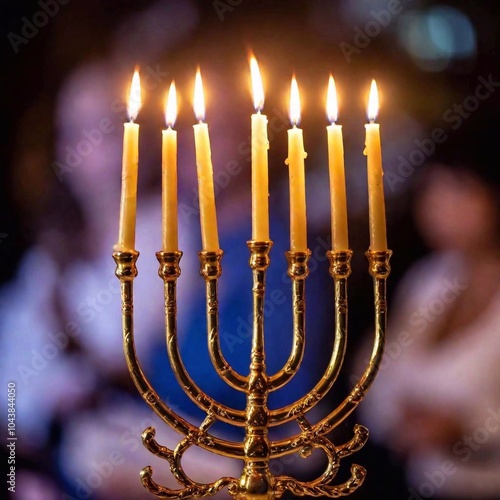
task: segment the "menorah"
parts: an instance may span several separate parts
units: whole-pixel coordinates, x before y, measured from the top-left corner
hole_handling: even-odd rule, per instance
[[[179,263],[183,253],[178,250],[176,172],[177,133],[172,129],[176,114],[176,89],[172,82],[166,106],[167,129],[162,132],[162,185],[163,247],[157,254],[160,276],[164,282],[166,343],[169,361],[179,384],[187,395],[207,416],[197,428],[162,401],[142,370],[136,353],[133,328],[133,282],[137,274],[136,262],[139,254],[135,249],[135,223],[139,126],[133,122],[141,105],[139,73],[134,73],[129,104],[130,123],[125,123],[119,241],[115,248],[116,275],[121,282],[123,337],[125,356],[130,374],[140,394],[160,418],[184,437],[173,450],[156,442],[154,428],[150,427],[142,434],[144,446],[156,456],[166,460],[181,488],[175,490],[158,484],[152,477],[152,466],[141,470],[141,480],[146,489],[160,498],[200,498],[214,495],[226,487],[233,498],[241,500],[273,500],[288,491],[295,496],[323,496],[335,498],[349,495],[362,484],[367,471],[359,465],[351,465],[351,477],[339,486],[331,484],[339,470],[341,459],[361,449],[368,439],[368,430],[360,425],[355,425],[353,437],[345,444],[335,445],[327,436],[356,409],[375,379],[383,354],[387,314],[386,289],[391,251],[387,249],[380,135],[375,119],[378,112],[378,94],[375,80],[371,85],[366,132],[370,228],[369,271],[374,280],[375,336],[372,353],[365,371],[348,396],[326,417],[313,425],[306,416],[331,390],[340,372],[345,357],[347,341],[347,281],[350,274],[352,253],[347,243],[347,215],[341,126],[337,124],[337,99],[333,76],[329,80],[327,110],[332,125],[327,127],[331,192],[333,250],[327,252],[330,273],[335,283],[335,332],[332,353],[325,372],[312,390],[293,403],[277,409],[268,408],[268,394],[286,386],[299,370],[305,350],[306,318],[305,282],[309,272],[308,263],[311,253],[307,246],[303,135],[297,125],[300,119],[300,99],[296,78],[292,77],[290,97],[290,118],[293,128],[288,130],[288,164],[290,175],[290,250],[286,254],[292,286],[293,334],[291,354],[281,370],[270,376],[266,370],[264,340],[264,310],[267,273],[272,242],[269,237],[267,150],[267,117],[261,113],[264,100],[262,84],[256,59],[250,60],[256,113],[252,115],[252,240],[248,242],[253,280],[253,315],[252,342],[248,375],[239,374],[226,360],[220,346],[218,308],[218,281],[222,272],[221,261],[223,254],[219,247],[211,155],[200,69],[195,76],[194,110],[199,123],[194,126],[203,252],[199,252],[201,277],[205,280],[208,349],[213,366],[219,377],[233,389],[246,394],[246,410],[235,409],[217,401],[199,387],[186,370],[178,347],[176,285],[181,272]],[[189,478],[182,466],[183,455],[193,445],[226,457],[244,460],[240,478],[223,477],[207,485]],[[273,476],[269,461],[295,453],[306,459],[317,449],[323,450],[328,460],[324,472],[315,480],[303,481],[287,476]],[[240,443],[214,435],[208,430],[218,421],[245,429],[245,437]],[[269,437],[270,427],[296,422],[300,432],[288,438],[273,440]]]
[[[222,273],[221,261],[223,251],[199,251],[200,273],[205,280],[208,348],[212,363],[219,376],[232,388],[246,394],[246,410],[238,410],[217,402],[200,388],[187,372],[179,352],[176,321],[177,317],[176,285],[181,272],[179,264],[182,251],[158,252],[159,276],[164,280],[166,343],[169,359],[178,382],[188,396],[207,415],[197,428],[163,402],[147,379],[140,365],[135,348],[133,321],[133,282],[137,274],[136,262],[140,253],[136,251],[115,251],[116,275],[121,283],[121,296],[124,352],[130,374],[141,396],[160,418],[184,437],[173,450],[160,444],[155,440],[155,428],[149,427],[142,433],[144,446],[156,456],[166,460],[181,489],[171,489],[159,484],[152,478],[153,470],[149,465],[141,470],[141,480],[144,487],[159,498],[198,498],[212,496],[226,487],[233,498],[255,500],[280,498],[286,490],[297,496],[323,496],[333,498],[349,495],[363,483],[367,471],[361,465],[351,465],[351,477],[339,486],[331,484],[339,469],[341,459],[361,449],[368,439],[368,431],[363,425],[355,425],[352,438],[346,444],[336,445],[326,436],[356,409],[375,379],[383,354],[387,313],[386,280],[390,272],[390,250],[366,252],[374,285],[375,332],[372,353],[365,371],[346,398],[326,417],[313,425],[307,418],[307,413],[329,393],[338,377],[346,352],[348,325],[347,281],[351,271],[351,251],[328,251],[329,273],[334,280],[335,330],[333,350],[325,373],[310,392],[292,404],[276,409],[268,408],[268,393],[284,387],[298,371],[304,354],[306,333],[305,313],[306,309],[305,289],[310,251],[286,251],[289,276],[292,282],[293,312],[293,340],[291,353],[283,368],[272,376],[266,372],[264,339],[264,306],[267,272],[272,241],[252,241],[247,242],[250,252],[249,264],[253,274],[253,327],[249,374],[241,375],[228,364],[221,349],[218,322],[218,280]],[[182,465],[183,454],[194,445],[214,453],[244,461],[240,478],[223,477],[209,484],[198,483],[187,476]],[[296,453],[306,459],[316,449],[322,449],[329,460],[325,470],[317,479],[305,482],[286,476],[273,476],[269,460]],[[209,429],[217,420],[246,429],[243,442],[235,442],[210,434]],[[294,421],[298,424],[299,432],[289,438],[273,441],[268,438],[269,428]]]

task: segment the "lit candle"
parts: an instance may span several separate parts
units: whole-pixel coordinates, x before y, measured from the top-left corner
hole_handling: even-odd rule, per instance
[[[200,70],[198,69],[195,82],[194,99],[194,111],[199,123],[194,125],[194,129],[199,195],[201,231],[202,235],[202,246],[204,251],[215,251],[219,250],[218,232],[216,214],[212,163],[208,127],[203,121],[205,114],[205,108],[203,88]]]
[[[331,215],[332,245],[334,251],[344,251],[349,249],[348,242],[347,208],[346,197],[344,157],[342,130],[342,126],[336,124],[338,116],[338,103],[335,82],[330,74],[327,99],[327,115],[331,125],[327,126],[329,167],[331,202]]]
[[[385,205],[384,196],[381,145],[379,124],[374,123],[379,110],[378,92],[375,80],[372,80],[369,98],[368,111],[368,118],[370,123],[365,125],[366,131],[366,141],[364,154],[367,156],[367,165],[369,200],[370,249],[372,251],[383,251],[387,249]]]
[[[268,172],[268,153],[269,145],[267,131],[267,117],[261,113],[264,103],[264,94],[262,81],[258,65],[254,56],[250,61],[254,107],[257,112],[251,115],[251,142],[252,174],[252,239],[258,241],[265,241],[269,240],[269,211],[268,207],[269,203]]]
[[[290,248],[292,252],[303,251],[307,251],[307,235],[306,212],[304,160],[307,155],[304,149],[302,130],[297,127],[301,116],[299,90],[295,77],[293,77],[291,85],[290,102],[290,120],[293,126],[288,132],[288,158],[285,162],[289,167],[290,197]]]
[[[141,106],[141,97],[140,78],[137,69],[133,75],[128,106],[128,114],[130,122],[124,124],[123,158],[122,159],[122,183],[120,213],[119,234],[116,249],[122,251],[134,250],[135,244],[136,211],[137,199],[138,155],[139,124],[134,123]]]
[[[178,226],[177,203],[177,133],[173,128],[177,114],[177,100],[175,83],[172,81],[168,95],[166,105],[165,114],[167,129],[162,131],[162,227],[163,231],[162,235],[163,251],[170,252],[178,250]]]

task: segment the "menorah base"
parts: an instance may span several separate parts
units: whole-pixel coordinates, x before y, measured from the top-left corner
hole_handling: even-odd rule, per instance
[[[168,461],[172,473],[182,488],[174,490],[158,484],[153,478],[153,467],[147,466],[141,472],[141,481],[146,489],[159,498],[178,499],[211,497],[227,487],[229,495],[236,500],[272,500],[281,498],[287,490],[295,496],[338,498],[350,495],[363,483],[367,471],[359,465],[351,465],[351,477],[343,483],[337,485],[331,484],[340,467],[340,460],[360,450],[368,440],[368,431],[364,426],[355,425],[353,438],[343,445],[335,446],[327,437],[303,433],[303,446],[296,450],[300,457],[306,459],[316,449],[324,450],[328,463],[323,474],[311,481],[300,481],[288,476],[273,476],[269,466],[269,459],[255,460],[247,459],[240,478],[223,477],[212,483],[205,484],[196,482],[187,476],[182,465],[182,457],[190,447],[197,444],[201,436],[192,435],[180,440],[174,451],[157,443],[154,428],[147,428],[142,435],[144,446],[156,456]]]

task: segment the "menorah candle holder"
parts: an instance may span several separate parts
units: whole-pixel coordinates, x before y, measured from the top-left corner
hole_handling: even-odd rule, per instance
[[[216,401],[199,388],[187,372],[179,352],[176,321],[176,285],[181,272],[179,264],[183,252],[158,252],[159,276],[164,280],[166,336],[167,350],[171,365],[179,384],[193,402],[207,414],[199,427],[189,422],[168,406],[159,396],[145,376],[136,354],[133,325],[133,282],[137,274],[136,262],[140,253],[136,251],[119,251],[112,253],[116,264],[116,275],[121,283],[121,296],[124,352],[130,374],[141,396],[160,418],[184,437],[173,450],[156,442],[154,428],[149,427],[142,434],[143,443],[150,452],[168,462],[172,473],[180,485],[180,489],[171,489],[157,483],[152,477],[152,466],[145,467],[140,474],[144,487],[159,498],[183,499],[212,496],[226,487],[233,498],[253,500],[278,499],[287,491],[296,496],[328,497],[335,498],[352,494],[363,482],[367,471],[359,465],[351,465],[351,476],[344,484],[331,485],[339,469],[341,459],[359,450],[368,440],[368,430],[363,426],[355,424],[353,436],[346,444],[336,445],[326,436],[356,409],[375,379],[383,354],[387,315],[386,280],[390,272],[389,261],[392,251],[368,251],[369,270],[374,282],[375,336],[371,356],[365,371],[348,396],[326,417],[313,425],[307,418],[307,413],[327,395],[338,377],[345,355],[347,339],[347,281],[351,271],[351,251],[331,251],[327,253],[330,264],[329,272],[335,282],[335,335],[333,351],[324,375],[310,392],[294,403],[278,409],[268,409],[268,394],[285,386],[297,372],[303,357],[305,345],[305,282],[309,273],[308,262],[311,252],[287,252],[288,274],[292,281],[293,307],[293,340],[291,353],[284,367],[274,375],[266,373],[264,339],[264,302],[271,241],[249,241],[250,265],[253,275],[253,332],[249,375],[240,375],[228,364],[221,350],[218,323],[218,280],[221,275],[222,251],[200,251],[200,273],[206,284],[206,307],[209,353],[215,369],[220,377],[235,390],[246,393],[246,410],[233,409]],[[223,456],[244,460],[240,478],[224,477],[204,485],[189,478],[182,467],[182,455],[193,445]],[[305,482],[286,476],[272,476],[269,460],[296,453],[305,459],[316,449],[323,449],[328,459],[326,469],[318,479]],[[233,442],[211,434],[208,430],[217,420],[246,429],[243,442]],[[289,438],[273,441],[268,438],[269,428],[293,421],[298,424],[299,432]]]

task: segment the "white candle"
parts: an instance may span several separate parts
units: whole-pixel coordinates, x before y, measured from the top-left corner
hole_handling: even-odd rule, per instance
[[[256,58],[252,57],[250,61],[254,106],[257,112],[251,115],[251,149],[252,171],[252,239],[258,241],[265,241],[269,240],[269,198],[268,175],[268,153],[269,145],[267,131],[267,117],[261,113],[264,102],[264,95],[262,81]]]
[[[162,247],[165,252],[178,251],[178,225],[177,202],[177,133],[173,128],[177,114],[177,104],[175,83],[172,81],[168,95],[165,114],[167,129],[162,131],[162,236]]]
[[[133,76],[128,105],[128,114],[131,122],[124,124],[122,168],[122,180],[118,242],[115,248],[121,251],[127,251],[134,250],[135,244],[136,217],[137,195],[138,161],[139,124],[134,123],[141,106],[141,98],[140,79],[138,71],[135,71]]]
[[[204,251],[215,251],[219,250],[218,231],[216,213],[212,163],[211,158],[211,152],[208,128],[207,124],[203,122],[205,111],[204,99],[202,82],[200,70],[198,69],[195,82],[194,110],[199,123],[194,125],[194,130],[199,194],[200,212],[200,218],[202,238],[202,246]]]
[[[332,125],[327,126],[329,169],[331,201],[331,218],[332,246],[334,251],[344,251],[349,249],[348,240],[347,209],[345,178],[344,155],[342,127],[336,123],[338,116],[338,105],[337,96],[334,79],[330,76],[328,89],[327,106],[327,115]]]
[[[375,80],[372,80],[368,109],[368,118],[371,122],[365,125],[366,131],[366,147],[364,153],[367,157],[367,167],[369,198],[370,249],[372,251],[382,251],[387,250],[385,203],[383,181],[382,156],[381,150],[380,127],[375,121],[379,109],[378,92]]]
[[[306,210],[305,183],[305,170],[304,159],[308,156],[304,149],[303,136],[303,131],[296,126],[300,120],[300,99],[298,87],[295,77],[293,77],[291,86],[290,103],[290,120],[293,126],[288,132],[288,158],[285,163],[289,166],[290,198],[290,248],[292,252],[303,252],[307,250],[307,233]]]

